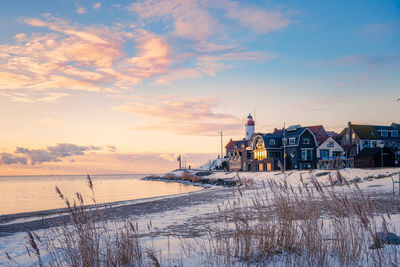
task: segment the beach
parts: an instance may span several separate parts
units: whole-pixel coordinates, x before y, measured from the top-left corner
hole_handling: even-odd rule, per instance
[[[224,221],[224,216],[231,216],[222,212],[218,209],[234,202],[240,194],[237,187],[229,187],[192,183],[205,188],[199,191],[181,194],[145,199],[110,203],[112,207],[104,210],[104,215],[107,221],[121,223],[126,219],[138,223],[142,238],[147,242],[151,241],[156,248],[162,251],[166,251],[166,241],[173,242],[177,245],[184,240],[192,242],[196,240],[204,240],[209,235],[210,227],[214,227]],[[51,229],[59,221],[64,219],[68,221],[68,217],[64,210],[59,217],[55,212],[25,214],[13,215],[1,218],[0,225],[0,233],[2,237],[0,243],[1,258],[0,263],[4,264],[8,261],[4,256],[5,250],[18,262],[28,267],[33,260],[27,255],[25,248],[27,230],[36,232],[40,235],[47,228]],[[400,227],[400,219],[398,215],[399,195],[392,196],[392,181],[390,176],[398,175],[399,168],[374,169],[373,170],[347,169],[340,171],[347,181],[356,181],[361,191],[370,197],[379,209],[392,215],[392,227]],[[336,171],[290,171],[284,174],[277,172],[251,173],[252,172],[236,173],[214,172],[206,178],[211,179],[222,179],[231,180],[240,178],[240,193],[246,201],[251,200],[263,187],[268,180],[285,181],[293,187],[299,186],[302,178],[306,183],[311,183],[311,178],[316,177],[325,186],[329,186],[329,175],[335,179]],[[178,261],[187,263],[191,266],[201,258],[196,254],[189,257],[182,254],[183,250],[175,246],[175,250],[169,262]],[[257,220],[257,209],[249,210],[248,216],[250,220]],[[351,190],[346,186],[341,186],[337,189],[350,195]],[[176,171],[172,174],[179,177],[188,172],[181,171]],[[190,170],[191,174],[195,175],[196,170]],[[269,216],[275,216],[272,210]],[[151,223],[151,230],[147,227]]]

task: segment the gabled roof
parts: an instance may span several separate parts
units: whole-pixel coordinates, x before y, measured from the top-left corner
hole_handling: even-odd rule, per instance
[[[241,148],[242,144],[247,145],[247,140],[230,140],[230,142],[224,147],[227,149],[231,149],[235,148],[236,145],[236,148]]]
[[[229,143],[224,147],[228,149],[232,149],[234,146],[236,144],[241,141],[238,141],[230,140]]]
[[[381,139],[380,138],[380,136],[373,126],[369,125],[360,125],[352,124],[351,126],[352,128],[356,133],[360,139],[375,140]]]
[[[267,149],[276,148],[280,148],[281,144],[281,137],[276,135],[270,134],[264,134],[262,135],[261,135],[264,141],[265,146]],[[271,140],[273,140],[275,141],[271,143]]]
[[[322,144],[324,142],[329,138],[329,136],[322,125],[318,125],[314,126],[310,126],[306,127],[315,135],[318,145],[317,143],[318,146]]]
[[[317,144],[318,142],[316,139],[314,134],[306,127],[301,127],[294,131],[286,132],[285,131],[285,136],[289,141],[289,138],[295,138],[295,142],[294,146],[300,145],[299,144],[299,137],[306,131],[308,131],[313,135],[314,139],[314,140]],[[291,146],[288,140],[287,146]],[[283,132],[282,135],[279,137],[283,138]]]

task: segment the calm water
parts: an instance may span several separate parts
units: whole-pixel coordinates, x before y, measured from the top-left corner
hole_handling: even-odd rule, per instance
[[[80,192],[85,200],[85,204],[92,204],[91,196],[91,192],[87,184],[86,176],[74,176],[65,175],[61,176],[30,176],[0,177],[0,215],[52,209],[65,207],[64,202],[60,199],[55,191],[56,184],[63,194],[71,199],[76,192]],[[99,203],[146,198],[177,194],[201,190],[202,188],[184,184],[153,181],[143,181],[139,179],[146,175],[91,175],[93,181],[96,201]]]

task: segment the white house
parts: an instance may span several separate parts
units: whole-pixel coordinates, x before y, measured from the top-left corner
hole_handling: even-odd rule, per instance
[[[317,157],[318,159],[335,158],[344,156],[344,151],[343,147],[336,142],[332,137],[328,137],[325,141],[321,143],[317,149]]]

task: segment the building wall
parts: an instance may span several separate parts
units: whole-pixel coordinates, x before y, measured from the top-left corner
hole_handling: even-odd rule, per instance
[[[329,157],[333,157],[333,151],[339,151],[341,152],[341,156],[343,156],[344,152],[344,149],[331,137],[329,137],[326,141],[319,146],[317,150],[317,158],[321,158],[321,154],[320,151],[323,150],[328,150],[329,152]],[[329,142],[333,142],[333,147],[330,147],[328,146]]]

